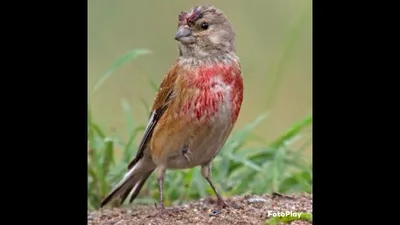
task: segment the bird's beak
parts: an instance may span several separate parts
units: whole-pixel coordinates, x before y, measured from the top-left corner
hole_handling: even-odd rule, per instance
[[[174,39],[181,42],[185,40],[185,39],[189,39],[189,38],[192,34],[192,32],[190,28],[186,26],[182,26],[184,27],[180,27],[177,32]]]

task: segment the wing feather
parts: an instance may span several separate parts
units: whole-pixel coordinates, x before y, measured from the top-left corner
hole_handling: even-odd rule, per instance
[[[170,102],[175,96],[174,88],[175,86],[175,82],[177,78],[178,65],[176,62],[172,68],[171,68],[169,72],[163,79],[155,99],[153,105],[149,120],[139,145],[137,153],[135,157],[128,165],[128,169],[131,169],[143,156],[144,151],[153,133],[154,128],[161,117],[165,111],[168,107]]]

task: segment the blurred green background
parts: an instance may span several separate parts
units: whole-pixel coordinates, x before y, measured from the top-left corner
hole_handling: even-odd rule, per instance
[[[156,93],[149,83],[150,79],[158,84],[177,57],[177,44],[174,38],[177,26],[177,18],[180,11],[188,11],[191,6],[198,4],[212,4],[223,11],[231,21],[237,34],[237,54],[241,60],[245,88],[242,109],[234,131],[240,130],[264,112],[268,112],[268,117],[253,129],[253,133],[267,142],[272,142],[294,124],[311,114],[312,104],[312,19],[311,0],[219,0],[209,1],[175,0],[162,1],[158,0],[137,1],[133,0],[88,0],[88,76],[89,90],[92,90],[95,84],[114,61],[129,51],[135,49],[147,49],[152,52],[122,66],[115,71],[90,99],[92,118],[104,128],[105,132],[119,135],[125,142],[129,138],[123,109],[120,100],[125,99],[130,106],[134,120],[137,125],[147,125],[148,114],[142,102],[144,100],[150,107]],[[311,159],[311,144],[306,148],[307,160]],[[114,151],[119,152],[123,149],[115,144]],[[140,133],[135,139],[142,138]]]

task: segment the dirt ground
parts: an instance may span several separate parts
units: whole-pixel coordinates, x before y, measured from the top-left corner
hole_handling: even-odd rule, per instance
[[[214,197],[209,197],[201,200],[166,208],[170,209],[169,213],[159,214],[155,206],[140,206],[133,204],[131,209],[127,208],[122,208],[104,209],[88,213],[88,224],[93,225],[97,224],[106,225],[154,225],[158,224],[169,225],[205,224],[226,225],[236,224],[240,225],[255,224],[264,224],[268,218],[269,220],[268,211],[277,212],[283,212],[290,211],[295,212],[312,213],[312,195],[303,193],[299,194],[290,194],[286,195],[272,194],[268,194],[260,196],[251,195],[230,197],[231,198],[224,198],[229,207],[221,210],[217,209]],[[313,224],[309,221],[297,220],[287,223],[292,225],[305,224]]]

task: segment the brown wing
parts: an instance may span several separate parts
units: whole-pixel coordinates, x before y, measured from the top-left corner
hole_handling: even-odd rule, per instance
[[[152,107],[150,116],[149,121],[144,132],[144,134],[139,145],[138,150],[134,159],[128,164],[128,169],[130,169],[143,157],[143,153],[153,133],[154,128],[160,118],[165,111],[168,107],[170,100],[175,97],[174,89],[174,85],[177,78],[178,65],[176,62],[175,65],[171,68],[169,72],[163,79],[161,83]]]

